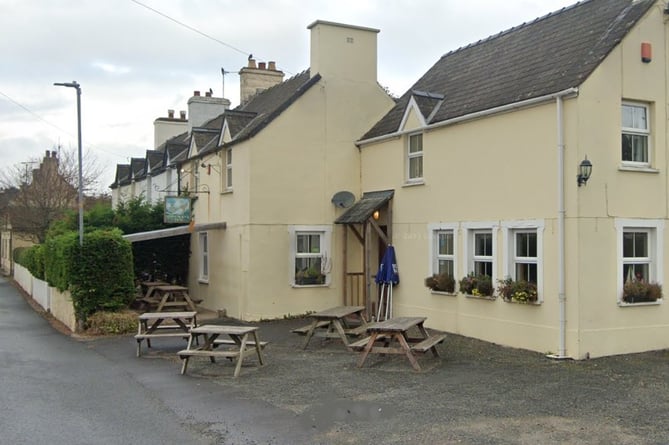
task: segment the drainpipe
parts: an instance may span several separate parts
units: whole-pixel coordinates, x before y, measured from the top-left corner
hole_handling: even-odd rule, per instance
[[[557,130],[558,166],[558,256],[558,287],[559,309],[559,347],[557,355],[549,355],[550,358],[561,359],[568,358],[566,354],[566,306],[565,283],[565,216],[566,212],[565,207],[564,178],[564,162],[565,152],[564,137],[563,108],[563,97],[559,94],[556,98]]]

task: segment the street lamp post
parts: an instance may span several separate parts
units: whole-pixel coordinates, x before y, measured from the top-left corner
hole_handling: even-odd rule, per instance
[[[81,86],[75,81],[65,83],[54,83],[54,86],[61,86],[75,88],[77,92],[77,112],[78,134],[78,195],[79,243],[81,247],[83,244],[83,190],[82,157],[82,143],[81,120]]]

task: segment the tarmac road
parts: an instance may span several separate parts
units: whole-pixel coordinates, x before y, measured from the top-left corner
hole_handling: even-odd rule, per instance
[[[127,337],[119,340],[126,349],[118,351],[123,357],[108,357],[98,353],[92,342],[78,341],[60,333],[30,307],[11,283],[0,277],[0,410],[0,444],[48,444],[52,445],[95,444],[223,444],[270,443],[278,432],[298,444],[305,438],[286,430],[279,413],[272,418],[283,424],[274,426],[271,422],[247,432],[247,428],[253,427],[253,415],[269,417],[262,403],[252,403],[221,397],[221,388],[215,383],[184,378],[174,366],[166,366],[165,360],[137,359]],[[230,405],[250,415],[235,419]],[[237,424],[234,431],[226,431]]]
[[[196,444],[200,443],[246,445],[441,444],[504,445],[570,444],[587,445],[669,445],[669,350],[580,361],[552,361],[542,355],[452,335],[439,348],[442,357],[436,360],[429,354],[418,358],[424,371],[414,373],[405,357],[370,357],[362,368],[356,368],[357,355],[346,350],[340,342],[313,339],[306,351],[301,349],[302,338],[289,330],[307,323],[300,319],[258,322],[260,339],[270,342],[264,352],[265,366],[258,366],[252,357],[245,360],[239,379],[232,378],[233,366],[225,360],[191,359],[187,376],[180,375],[180,361],[174,353],[185,346],[181,339],[153,340],[153,348],[137,359],[133,336],[75,340],[57,332],[29,306],[8,282],[0,280],[0,416],[0,443],[95,444]],[[240,323],[231,319],[213,319],[206,323]]]

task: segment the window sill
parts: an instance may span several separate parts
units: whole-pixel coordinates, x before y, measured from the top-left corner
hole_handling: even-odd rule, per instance
[[[233,190],[231,189],[227,189],[222,191],[221,190],[220,195],[232,194],[233,192]]]
[[[199,278],[197,283],[204,284],[208,285],[209,283],[209,282],[208,278]]]
[[[654,306],[661,305],[663,300],[659,299],[660,300],[643,302],[634,303],[630,303],[622,301],[618,301],[618,306],[622,308],[632,307],[649,306]]]
[[[436,295],[441,295],[446,296],[457,297],[458,294],[454,292],[439,291],[435,290],[430,290],[431,294]]]
[[[407,181],[401,186],[404,187],[408,187],[421,186],[425,185],[425,181],[422,179],[418,180],[413,180]]]
[[[292,289],[293,288],[322,288],[329,287],[329,284],[325,283],[326,284],[294,284],[295,283],[291,284]]]
[[[511,300],[508,300],[502,299],[505,303],[521,305],[532,306],[540,306],[543,302],[540,300],[533,302],[527,301],[529,302],[523,302]]]
[[[485,296],[469,294],[463,294],[466,298],[470,299],[479,300],[494,301],[498,298],[495,296]]]
[[[646,166],[638,166],[626,165],[622,164],[618,169],[620,171],[634,172],[643,173],[650,173],[655,174],[659,173],[659,170],[657,169]]]

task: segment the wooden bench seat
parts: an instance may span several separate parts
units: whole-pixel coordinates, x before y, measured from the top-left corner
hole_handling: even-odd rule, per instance
[[[311,324],[298,328],[296,328],[291,330],[292,333],[296,333],[302,335],[306,335],[311,327]],[[323,321],[319,321],[316,325],[316,329],[326,327],[328,326],[330,322],[325,320]]]
[[[359,336],[365,334],[367,330],[367,326],[365,325],[361,325],[354,328],[346,329],[345,331],[347,335]]]
[[[371,338],[371,336],[367,336],[367,337],[361,339],[354,342],[348,344],[348,347],[353,350],[363,350]],[[376,341],[381,341],[386,340],[386,336],[384,335],[380,335],[376,337]]]
[[[234,358],[240,356],[240,351],[220,350],[205,350],[193,349],[189,350],[187,349],[185,350],[181,350],[176,354],[182,359],[192,356],[203,356],[213,358],[218,357]]]
[[[217,339],[215,340],[214,341],[214,347],[216,347],[220,345],[235,346],[236,344],[233,340],[229,339]],[[251,340],[246,342],[246,346],[249,347],[254,347],[256,346],[256,342]],[[264,349],[268,343],[267,341],[261,341],[258,343],[261,349]]]
[[[415,352],[424,353],[431,349],[434,346],[443,342],[446,338],[446,334],[436,334],[438,335],[433,335],[417,343],[411,345],[411,350]]]

